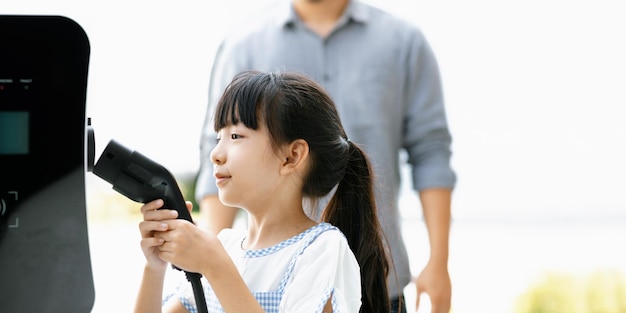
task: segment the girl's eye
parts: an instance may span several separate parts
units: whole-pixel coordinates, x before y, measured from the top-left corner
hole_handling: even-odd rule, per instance
[[[233,139],[233,140],[241,138],[242,136],[238,134],[231,134],[231,139]]]

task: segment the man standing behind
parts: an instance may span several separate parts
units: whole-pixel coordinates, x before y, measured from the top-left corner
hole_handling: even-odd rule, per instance
[[[421,292],[428,293],[432,304],[432,312],[448,313],[451,305],[451,283],[448,271],[448,253],[451,212],[451,194],[456,182],[456,176],[450,165],[451,151],[451,138],[446,119],[440,75],[435,56],[421,31],[410,23],[357,0],[284,0],[226,38],[220,46],[213,64],[210,83],[209,106],[201,140],[201,166],[197,184],[196,194],[202,217],[200,221],[216,232],[233,224],[238,209],[223,206],[218,199],[209,155],[215,143],[211,113],[220,95],[236,73],[245,70],[275,71],[280,70],[299,71],[311,76],[324,86],[336,103],[350,140],[361,146],[370,155],[375,175],[376,199],[381,223],[392,254],[393,268],[389,275],[388,286],[392,300],[396,305],[395,312],[406,312],[402,292],[412,279],[407,251],[402,235],[398,198],[400,191],[400,151],[405,150],[412,169],[413,187],[418,192],[429,237],[430,253],[428,263],[415,279],[418,307]],[[413,238],[407,238],[408,244],[413,244]]]

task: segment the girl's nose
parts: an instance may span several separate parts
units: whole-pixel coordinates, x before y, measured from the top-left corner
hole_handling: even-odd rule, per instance
[[[218,143],[213,149],[210,154],[211,162],[218,165],[223,164],[225,160],[225,156],[220,147],[219,141]]]

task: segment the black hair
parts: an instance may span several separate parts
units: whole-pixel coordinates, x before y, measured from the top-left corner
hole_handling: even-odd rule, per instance
[[[348,139],[333,101],[324,89],[312,79],[304,74],[293,72],[282,72],[266,73],[255,71],[246,71],[236,75],[218,102],[214,117],[214,130],[218,131],[227,126],[240,123],[251,129],[259,129],[259,123],[265,123],[274,149],[302,138],[308,143],[311,162],[308,171],[304,173],[303,194],[307,198],[318,199],[327,195],[336,188],[335,192],[322,213],[322,220],[339,228],[344,234],[360,266],[361,278],[362,305],[360,312],[376,313],[389,312],[389,298],[386,280],[389,269],[389,262],[383,241],[382,231],[378,220],[376,205],[374,199],[372,170],[368,158],[360,147]]]

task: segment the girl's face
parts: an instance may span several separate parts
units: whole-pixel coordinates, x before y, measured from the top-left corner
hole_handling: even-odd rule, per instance
[[[211,153],[211,159],[214,166],[214,172],[221,202],[226,205],[250,209],[256,206],[265,207],[266,203],[275,199],[280,176],[279,173],[283,158],[278,156],[272,148],[267,128],[263,124],[256,130],[248,128],[241,123],[222,128],[217,134],[218,143]]]

